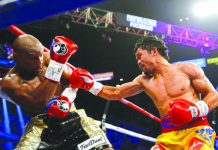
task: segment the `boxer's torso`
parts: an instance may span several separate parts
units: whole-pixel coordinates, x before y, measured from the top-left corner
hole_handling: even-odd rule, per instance
[[[197,101],[199,98],[198,94],[197,94],[192,85],[189,75],[184,72],[180,69],[179,65],[173,65],[168,68],[167,68],[165,72],[161,74],[158,74],[149,79],[142,79],[141,81],[145,89],[145,91],[152,99],[154,103],[157,107],[162,117],[166,115],[168,111],[169,107],[169,102],[174,99],[181,98],[186,99],[193,102]]]

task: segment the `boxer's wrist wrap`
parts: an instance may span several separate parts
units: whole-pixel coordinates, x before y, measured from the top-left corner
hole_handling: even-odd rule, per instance
[[[52,80],[56,82],[59,82],[62,75],[63,69],[64,71],[64,66],[65,64],[60,63],[53,60],[50,60],[50,62],[47,68],[45,75],[46,78]]]
[[[197,107],[199,110],[199,117],[206,116],[209,112],[209,108],[207,104],[204,100],[199,100],[199,101],[195,103]]]
[[[198,108],[194,106],[190,106],[189,109],[191,112],[192,119],[193,118],[199,117],[197,116],[199,115]]]
[[[90,92],[94,95],[98,95],[98,93],[102,90],[103,86],[100,82],[96,82],[95,80],[93,87],[89,89],[89,93]]]
[[[74,98],[76,98],[78,89],[70,88],[66,88],[61,95],[67,97],[71,103],[72,102],[76,99]]]

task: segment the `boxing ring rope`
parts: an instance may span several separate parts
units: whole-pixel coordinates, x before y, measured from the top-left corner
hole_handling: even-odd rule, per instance
[[[10,119],[7,107],[7,104],[5,99],[2,99],[2,104],[3,116],[4,132],[8,135],[12,135],[11,132],[10,123]],[[13,146],[11,142],[10,141],[6,141],[5,143],[6,145],[9,149],[13,149]]]
[[[152,137],[146,136],[132,131],[119,127],[113,125],[108,123],[105,123],[106,128],[109,129],[122,133],[128,135],[142,139],[147,141],[154,142],[155,144],[156,140],[156,139]],[[101,125],[101,121],[95,120],[96,122],[99,126]]]
[[[19,136],[12,134],[10,134],[0,131],[0,138],[4,138],[4,139],[12,141],[16,141],[19,140]]]
[[[6,99],[5,99],[1,97],[0,97],[2,101],[3,118],[3,125],[4,123],[3,129],[4,127],[3,131],[4,132],[0,131],[0,138],[4,138],[8,140],[14,141],[19,140],[19,136],[15,135],[12,132],[11,134],[11,130],[10,125],[11,127],[10,119],[7,107],[7,103]],[[18,117],[19,125],[20,134],[23,134],[25,125],[24,119],[21,108],[19,107],[21,106],[16,105],[16,109]],[[7,144],[10,148],[12,146],[9,146],[11,144]],[[14,102],[13,104],[15,104]]]
[[[162,119],[158,118],[150,113],[146,111],[140,107],[123,98],[121,98],[120,101],[122,103],[129,107],[131,107],[131,108],[136,110],[136,111],[140,112],[145,115],[156,121],[160,123],[162,121],[160,120]]]
[[[16,105],[17,115],[18,113],[18,118],[20,126],[21,131],[20,129],[21,134],[25,133],[24,132],[25,125],[24,116],[23,116],[21,107],[18,105]]]

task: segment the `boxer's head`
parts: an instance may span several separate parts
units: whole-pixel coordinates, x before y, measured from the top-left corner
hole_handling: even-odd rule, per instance
[[[25,34],[16,38],[14,42],[13,43],[14,54],[14,58],[16,62],[16,68],[20,70],[18,71],[23,71],[28,73],[35,74],[39,73],[42,69],[43,55],[43,47],[40,41],[33,36],[31,35]]]
[[[153,36],[146,36],[148,37],[144,37],[138,40],[137,41],[135,45],[134,52],[135,50],[136,59],[140,69],[146,74],[151,75],[149,74],[153,74],[154,67],[155,61],[156,63],[161,56],[167,60],[169,59],[168,54],[168,49],[167,47],[162,40],[160,40]],[[156,57],[157,56],[159,57]]]

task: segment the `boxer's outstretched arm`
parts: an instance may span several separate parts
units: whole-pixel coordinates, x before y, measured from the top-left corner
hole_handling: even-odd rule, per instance
[[[144,87],[141,84],[141,83],[136,80],[131,81],[133,82],[128,82],[119,86],[115,87],[111,86],[108,86],[104,85],[102,89],[99,93],[98,96],[99,96],[105,99],[112,100],[118,100],[125,97],[128,97],[136,95],[144,91]]]
[[[141,75],[136,78],[131,82],[126,83],[116,87],[110,86],[105,86],[98,82],[94,81],[93,77],[92,76],[87,70],[80,68],[76,68],[73,72],[70,79],[71,85],[74,88],[81,88],[92,93],[92,94],[97,95],[105,99],[112,100],[119,100],[120,98],[132,96],[144,91],[144,87],[142,83],[140,82],[141,80],[144,76]]]
[[[194,64],[188,63],[188,64],[182,67],[183,71],[187,74],[188,74],[191,80],[193,87],[195,91],[202,94],[203,98],[204,101],[208,104],[209,108],[209,110],[212,110],[218,106],[218,94],[217,92],[209,80],[205,75],[202,69]]]

